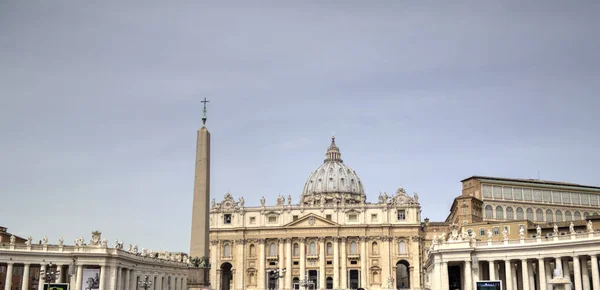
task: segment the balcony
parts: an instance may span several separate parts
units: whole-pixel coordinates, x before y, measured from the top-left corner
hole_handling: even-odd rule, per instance
[[[278,256],[276,255],[270,255],[266,257],[267,261],[278,261]]]
[[[348,255],[348,259],[353,260],[359,260],[360,258],[360,254],[356,253],[351,254],[353,253],[349,254]]]

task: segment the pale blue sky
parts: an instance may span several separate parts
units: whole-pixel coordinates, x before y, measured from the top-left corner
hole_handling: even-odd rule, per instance
[[[70,244],[78,235],[89,239],[91,230],[101,230],[111,242],[116,238],[148,248],[188,252],[189,242],[196,130],[201,126],[201,98],[210,98],[208,126],[212,134],[212,195],[220,199],[229,190],[236,199],[243,194],[247,205],[257,205],[261,194],[274,204],[277,194],[291,194],[296,203],[309,173],[322,163],[332,132],[336,134],[343,160],[360,175],[370,201],[375,201],[380,191],[392,193],[399,187],[419,193],[424,217],[444,221],[454,197],[460,194],[460,180],[473,174],[536,179],[539,170],[542,179],[600,185],[598,172],[600,64],[599,1],[329,1],[217,1],[0,1],[0,191],[2,195],[0,223],[21,236],[32,236],[36,241],[47,235],[53,243],[62,235]]]

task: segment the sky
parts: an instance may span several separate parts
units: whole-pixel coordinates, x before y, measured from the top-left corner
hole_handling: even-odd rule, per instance
[[[599,1],[384,1],[0,1],[0,224],[14,234],[39,240],[46,236],[55,244],[61,236],[70,244],[79,235],[89,240],[92,231],[99,230],[112,243],[115,239],[147,249],[189,252],[196,134],[202,123],[202,98],[209,98],[207,126],[212,136],[211,196],[220,201],[228,191],[236,200],[243,195],[247,206],[259,205],[261,195],[272,205],[279,194],[292,196],[295,204],[310,173],[322,163],[333,133],[345,163],[358,173],[367,193],[367,201],[376,202],[380,191],[392,194],[400,187],[419,194],[423,218],[444,221],[454,198],[461,193],[460,180],[475,175],[552,180],[600,186],[599,174],[600,74]]]

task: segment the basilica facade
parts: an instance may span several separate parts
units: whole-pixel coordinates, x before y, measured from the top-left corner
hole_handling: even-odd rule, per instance
[[[210,282],[213,289],[306,289],[356,289],[360,287],[368,289],[420,289],[422,284],[422,239],[421,210],[417,194],[409,195],[400,187],[393,196],[380,195],[377,202],[367,202],[363,185],[357,173],[344,163],[333,137],[323,163],[310,174],[298,202],[292,202],[292,196],[280,196],[271,204],[262,197],[260,206],[246,206],[242,195],[237,199],[229,192],[219,201],[213,199],[210,206]]]

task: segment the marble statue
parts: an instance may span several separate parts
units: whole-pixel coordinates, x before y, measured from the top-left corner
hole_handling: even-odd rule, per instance
[[[108,239],[104,238],[106,239],[103,239],[101,246],[103,247],[107,247],[108,243]]]
[[[16,237],[13,235],[11,235],[10,240],[10,244],[13,245],[14,245],[16,241]]]
[[[43,239],[43,245],[47,246],[48,244],[48,238],[46,235]]]
[[[58,244],[61,248],[64,244],[64,240],[61,236],[59,239],[59,242]]]
[[[100,245],[101,241],[101,232],[97,231],[93,231],[95,232],[92,232],[92,240],[90,242],[91,245],[96,246]]]
[[[540,226],[541,225],[537,225],[536,231],[536,235],[537,237],[541,237],[542,235],[542,230]]]
[[[414,203],[418,204],[419,202],[419,197],[417,193],[415,191],[414,194],[413,199]]]
[[[520,239],[524,239],[525,235],[525,230],[523,226],[519,227],[519,233]]]
[[[260,200],[261,206],[263,206],[264,208],[265,204],[265,199],[263,195]]]
[[[282,206],[284,205],[285,199],[283,196],[279,195],[277,199],[277,204],[278,206]]]
[[[553,277],[556,278],[561,278],[563,277],[563,273],[561,268],[555,268],[553,272]]]
[[[131,252],[129,253],[133,252],[133,245],[131,244],[129,244],[128,252]]]
[[[211,202],[211,207],[212,209],[216,209],[216,201],[214,197]]]
[[[136,245],[134,245],[133,252],[133,253],[137,254],[139,249],[138,250],[138,246]]]
[[[553,235],[557,236],[559,235],[558,228],[557,224],[555,223],[554,222],[553,229]]]
[[[394,278],[391,276],[388,277],[388,283],[387,281],[388,287],[388,289],[394,289],[396,288],[394,284]]]
[[[493,237],[493,233],[492,231],[488,229],[487,234],[488,241],[491,241]]]
[[[591,220],[589,220],[587,224],[587,231],[588,233],[592,233],[594,232],[593,228],[593,224]]]
[[[569,227],[569,230],[570,234],[574,234],[576,233],[574,228],[574,224],[571,220]]]
[[[442,233],[440,236],[440,242],[443,243],[445,242],[446,238],[446,234],[447,233],[443,232]]]
[[[438,242],[438,238],[436,234],[435,233],[432,240],[432,244],[437,245],[439,241]]]
[[[145,257],[149,254],[148,253],[146,248],[142,248],[141,256]]]
[[[117,238],[114,242],[114,248],[118,249],[119,243],[118,239]]]
[[[508,232],[505,228],[502,233],[503,235],[503,240],[506,241],[508,240]]]
[[[384,203],[382,193],[381,195],[381,191],[378,197],[378,200],[380,204],[383,204]]]
[[[288,195],[287,200],[288,207],[289,206],[291,206],[292,200],[292,199],[291,195]]]
[[[243,197],[240,197],[239,200],[239,205],[242,209],[244,207],[245,201]]]
[[[27,246],[31,246],[32,242],[32,238],[33,237],[29,236],[26,243]]]

